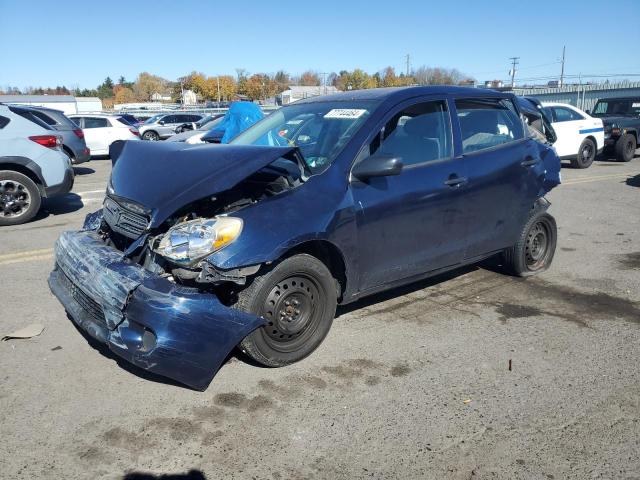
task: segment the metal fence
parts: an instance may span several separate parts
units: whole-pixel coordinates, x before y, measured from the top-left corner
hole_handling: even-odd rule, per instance
[[[592,110],[598,99],[606,98],[635,96],[640,97],[640,82],[620,82],[618,83],[610,83],[575,85],[567,85],[562,87],[548,88],[515,88],[514,91],[517,95],[523,95],[536,97],[541,101],[567,103],[575,106],[583,110]]]
[[[182,113],[197,113],[207,115],[223,114],[227,112],[228,108],[207,108],[201,105],[183,106],[171,105],[167,104],[160,107],[148,108],[131,108],[116,110],[103,110],[103,113],[114,114],[130,114],[134,116],[154,116],[159,114]],[[259,105],[265,115],[279,108],[278,106],[266,105]]]

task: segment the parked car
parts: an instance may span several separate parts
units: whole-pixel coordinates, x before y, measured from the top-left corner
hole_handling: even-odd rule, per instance
[[[147,120],[138,128],[143,140],[155,141],[167,138],[174,134],[177,127],[185,123],[196,122],[202,119],[205,116],[201,114],[181,113],[172,113],[168,114],[164,113],[155,115]]]
[[[63,233],[55,246],[55,268],[49,278],[50,287],[78,327],[108,346],[117,355],[145,369],[204,390],[234,346],[264,366],[284,366],[306,357],[320,345],[332,325],[337,303],[346,304],[363,297],[499,254],[507,271],[523,277],[546,271],[553,259],[557,235],[555,222],[543,195],[559,183],[560,161],[553,148],[528,136],[512,93],[459,87],[414,87],[365,90],[305,99],[279,109],[224,145],[185,146],[181,143],[123,142],[113,146],[114,164],[103,209],[88,216],[81,231]]]
[[[605,139],[605,153],[608,155],[614,155],[620,161],[628,162],[634,158],[636,149],[638,144],[638,136],[640,132],[640,97],[626,97],[622,98],[617,98],[599,99],[594,107],[592,115],[597,118],[602,119],[604,125]]]
[[[98,114],[75,114],[68,117],[81,127],[84,133],[86,142],[93,156],[104,155],[108,155],[110,145],[117,140],[139,140],[140,136],[138,129],[130,124],[120,115]]]
[[[569,104],[559,103],[543,102],[544,109],[551,121],[554,130],[557,136],[554,146],[561,159],[569,159],[573,168],[588,168],[593,162],[597,154],[604,149],[604,127],[601,119],[591,117],[585,112]]]
[[[74,176],[69,157],[62,151],[62,138],[54,130],[46,128],[37,121],[33,121],[16,112],[17,108],[0,104],[0,226],[23,224],[32,219],[39,211],[42,198],[50,198],[68,193],[73,185]]]
[[[53,129],[57,131],[62,138],[62,149],[69,157],[74,165],[86,162],[90,160],[90,151],[86,144],[83,131],[61,111],[48,108],[17,105],[12,108],[14,108],[14,112],[19,114],[28,119],[37,118]]]
[[[186,142],[190,144],[201,143],[205,143],[201,141],[201,137],[222,121],[224,115],[220,114],[221,115],[208,116],[199,121],[194,124],[182,124],[185,125],[195,125],[197,129],[187,129],[180,133],[177,133],[165,140],[168,142]]]
[[[131,125],[137,128],[145,122],[143,121],[130,114],[124,113],[119,113],[120,118],[121,118],[126,121]]]

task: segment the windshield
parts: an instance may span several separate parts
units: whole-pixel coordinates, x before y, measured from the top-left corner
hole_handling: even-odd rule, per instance
[[[150,124],[154,123],[166,114],[157,114],[159,115],[155,115],[147,119],[144,123],[145,124]]]
[[[342,149],[369,116],[379,102],[371,101],[354,101],[324,102],[320,101],[287,106],[277,110],[231,141],[230,144],[244,145],[298,146],[312,173],[317,173],[327,168],[335,159]]]
[[[638,99],[606,100],[601,100],[597,102],[593,112],[594,115],[627,115],[640,116],[640,98]]]

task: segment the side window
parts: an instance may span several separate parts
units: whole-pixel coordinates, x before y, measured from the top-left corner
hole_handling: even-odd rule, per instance
[[[452,140],[450,118],[445,101],[435,101],[415,104],[394,115],[387,123],[370,145],[370,155],[377,153],[400,157],[404,165],[412,165],[450,157],[452,156]]]
[[[0,129],[2,129],[7,125],[10,123],[10,119],[6,117],[2,116],[0,116]]]
[[[199,115],[189,115],[188,118],[187,122],[196,122],[200,121],[203,117]]]
[[[85,117],[84,120],[84,128],[88,129],[91,128],[100,128],[107,127],[109,126],[106,118],[90,117]]]
[[[82,127],[82,117],[72,117],[74,118],[70,118],[70,119],[73,123],[79,127]]]
[[[31,112],[34,116],[38,118],[44,122],[48,125],[52,126],[57,124],[57,123],[54,119],[43,113],[39,111],[33,110]]]
[[[556,122],[564,122],[568,121],[581,120],[585,118],[576,112],[568,108],[560,107],[552,107],[554,111],[554,117]]]
[[[460,125],[463,149],[463,153],[467,154],[518,140],[524,138],[524,126],[511,100],[507,99],[483,98],[472,99],[460,99],[455,101]]]
[[[165,122],[163,123],[165,124],[170,124],[175,123],[177,122],[176,115],[167,115],[160,120]]]

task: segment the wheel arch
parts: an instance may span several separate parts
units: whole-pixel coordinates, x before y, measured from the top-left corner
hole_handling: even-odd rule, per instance
[[[45,188],[47,186],[44,180],[39,166],[30,160],[24,157],[0,157],[0,170],[8,170],[20,173],[31,179],[37,186],[42,196],[44,196]]]
[[[346,264],[343,253],[336,245],[326,240],[315,239],[302,242],[288,249],[280,258],[283,259],[298,254],[309,254],[324,263],[338,283],[338,297],[341,298],[346,290],[348,279]]]

